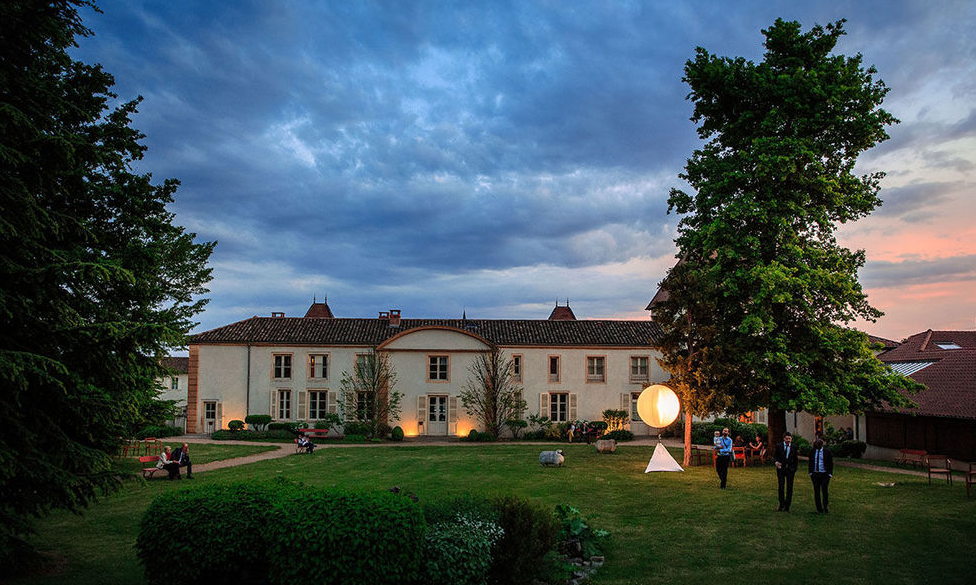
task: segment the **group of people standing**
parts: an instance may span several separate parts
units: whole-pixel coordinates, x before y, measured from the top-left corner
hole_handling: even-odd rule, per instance
[[[794,476],[799,467],[798,448],[792,445],[792,434],[786,431],[781,443],[776,444],[773,457],[777,475],[779,504],[778,511],[789,511],[792,503]],[[833,471],[833,456],[821,438],[817,438],[812,445],[813,449],[808,460],[808,470],[814,489],[814,500],[818,513],[829,513],[829,484]],[[717,431],[714,441],[716,453],[716,469],[720,482],[720,488],[726,489],[728,470],[733,453],[733,442],[729,435],[729,428],[724,428],[720,435]]]

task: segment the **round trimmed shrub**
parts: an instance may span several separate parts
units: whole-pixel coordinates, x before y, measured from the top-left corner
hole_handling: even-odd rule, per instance
[[[608,433],[602,438],[607,439],[612,439],[618,442],[630,441],[634,440],[634,435],[631,431],[623,429],[615,430]]]
[[[306,490],[291,492],[282,499],[278,508],[281,514],[274,522],[267,525],[270,578],[273,583],[365,583],[398,585],[419,582],[426,524],[421,508],[410,499],[387,491],[368,493],[359,492]]]
[[[235,432],[241,431],[244,429],[245,423],[244,421],[235,419],[228,422],[228,430]]]
[[[273,420],[271,415],[261,414],[253,414],[245,416],[245,423],[254,427],[254,430],[261,430]]]
[[[189,489],[158,495],[143,516],[136,541],[136,552],[144,568],[146,580],[152,584],[179,584],[236,582],[266,576],[268,569],[268,544],[265,538],[265,527],[274,523],[274,502],[295,488],[285,481],[195,486]]]
[[[393,441],[403,441],[404,437],[404,433],[403,429],[399,426],[395,426],[392,430],[390,434],[390,439]]]

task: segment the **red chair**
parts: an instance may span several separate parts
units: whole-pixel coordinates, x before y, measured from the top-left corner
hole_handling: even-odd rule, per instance
[[[747,463],[745,452],[746,448],[744,447],[733,447],[733,453],[732,466],[739,464],[743,467],[745,467]]]

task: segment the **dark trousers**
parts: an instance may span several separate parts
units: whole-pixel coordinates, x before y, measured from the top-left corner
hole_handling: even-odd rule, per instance
[[[814,491],[815,504],[818,512],[828,512],[828,487],[830,479],[829,474],[816,472],[811,475]]]
[[[179,463],[173,462],[164,464],[163,468],[169,473],[168,478],[171,479],[180,479],[180,467]]]
[[[790,470],[782,468],[777,470],[778,487],[779,509],[788,511],[790,509],[793,493],[793,489],[795,470]]]
[[[728,473],[731,457],[730,455],[719,455],[716,460],[716,469],[720,482],[720,487],[724,489],[726,486]]]
[[[192,464],[188,457],[180,463],[181,466],[185,466],[187,469],[187,475],[188,477],[192,476]]]

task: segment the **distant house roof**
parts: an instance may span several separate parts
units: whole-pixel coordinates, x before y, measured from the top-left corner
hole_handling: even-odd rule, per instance
[[[897,347],[900,345],[899,342],[876,336],[868,334],[869,342],[872,344],[882,344],[884,347],[882,351],[888,351]]]
[[[184,374],[188,373],[189,357],[167,357],[162,360],[162,366],[179,374]]]
[[[909,337],[896,347],[880,355],[879,359],[897,371],[905,373],[915,381],[925,385],[926,389],[910,398],[919,405],[914,409],[888,409],[888,412],[912,413],[927,416],[976,419],[976,331],[937,331],[929,330]]]
[[[279,317],[255,317],[194,335],[188,342],[192,344],[242,344],[247,343],[285,345],[327,345],[375,347],[391,337],[411,329],[423,327],[449,327],[473,332],[492,343],[502,346],[565,346],[652,347],[657,345],[660,329],[658,325],[649,321],[595,320],[520,320],[442,319],[402,319],[398,327],[391,327],[387,319],[373,318],[349,318],[315,319]]]

